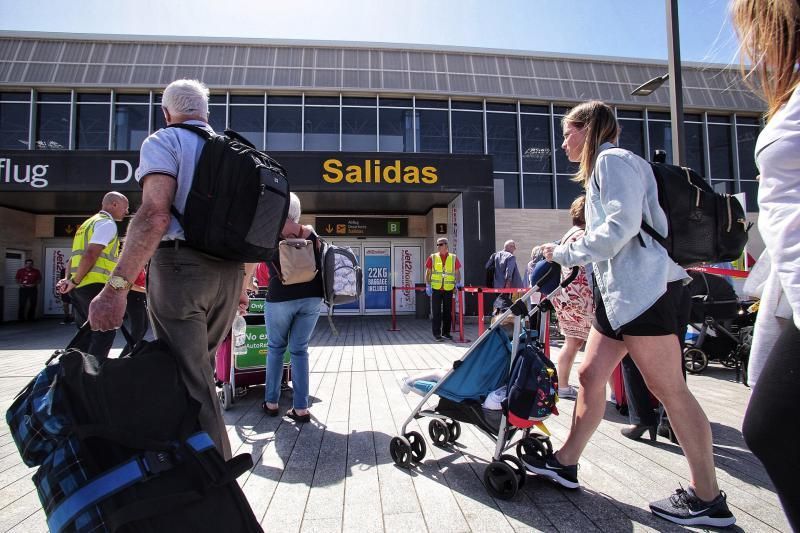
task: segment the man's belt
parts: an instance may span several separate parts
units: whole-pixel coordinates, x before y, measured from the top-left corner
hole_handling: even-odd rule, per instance
[[[176,239],[172,240],[161,241],[158,246],[158,249],[168,248],[177,250],[181,248],[187,248],[190,246],[183,240]]]

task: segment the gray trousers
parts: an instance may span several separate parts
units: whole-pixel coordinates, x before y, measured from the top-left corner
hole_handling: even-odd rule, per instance
[[[150,261],[147,288],[149,311],[156,338],[165,341],[178,359],[184,381],[191,396],[201,404],[199,419],[202,429],[208,433],[223,456],[228,460],[232,455],[213,377],[216,349],[230,329],[237,309],[243,277],[243,263],[220,260],[186,247],[158,249]]]

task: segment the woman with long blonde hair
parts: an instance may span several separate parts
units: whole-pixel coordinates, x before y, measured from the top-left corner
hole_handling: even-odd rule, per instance
[[[748,446],[762,462],[775,486],[791,527],[800,532],[800,452],[800,417],[796,414],[800,401],[800,88],[800,3],[796,0],[736,0],[731,3],[733,19],[744,53],[752,63],[751,73],[756,78],[767,103],[767,123],[756,142],[755,157],[760,173],[758,196],[759,213],[758,228],[766,248],[752,271],[745,286],[745,292],[761,298],[749,360],[749,382],[753,389],[743,426],[743,435]]]
[[[578,370],[580,387],[575,406],[575,418],[569,435],[560,450],[545,458],[523,455],[523,461],[531,472],[549,477],[565,487],[578,488],[577,463],[586,445],[602,419],[605,410],[606,382],[625,354],[629,353],[642,373],[649,388],[665,406],[689,465],[691,480],[687,489],[680,488],[668,498],[649,504],[653,513],[678,524],[723,527],[734,524],[735,520],[717,483],[713,458],[711,429],[704,412],[688,388],[681,373],[679,333],[688,321],[689,298],[684,283],[688,278],[686,271],[671,260],[665,249],[641,229],[642,220],[664,236],[667,231],[667,218],[659,203],[655,179],[649,163],[631,152],[615,147],[620,131],[613,109],[602,102],[590,101],[573,108],[562,121],[564,139],[562,147],[570,161],[581,163],[576,178],[586,189],[585,234],[577,240],[558,245],[542,244],[544,259],[569,267],[593,263],[595,317],[588,337],[584,360]]]

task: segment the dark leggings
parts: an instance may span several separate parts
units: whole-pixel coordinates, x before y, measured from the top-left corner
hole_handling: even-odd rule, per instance
[[[797,415],[800,404],[800,332],[792,323],[780,336],[770,354],[754,388],[745,416],[742,430],[745,441],[752,452],[761,461],[775,486],[791,527],[795,531],[800,531],[800,453],[800,420]]]
[[[131,353],[136,343],[142,340],[147,332],[148,328],[148,313],[146,305],[146,297],[145,293],[131,290],[128,294],[127,299],[127,306],[125,318],[129,332],[134,342],[133,346],[128,341],[120,356]]]

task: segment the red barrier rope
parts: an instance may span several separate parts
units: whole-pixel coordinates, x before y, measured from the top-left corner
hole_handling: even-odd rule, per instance
[[[709,273],[723,276],[727,276],[741,278],[747,278],[749,274],[749,271],[745,271],[732,269],[727,269],[712,267],[699,266],[697,267],[692,267],[687,270],[691,270]]]

